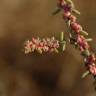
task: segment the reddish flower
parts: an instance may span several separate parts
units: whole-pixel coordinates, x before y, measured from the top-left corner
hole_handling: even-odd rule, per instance
[[[95,62],[96,60],[96,58],[94,54],[89,55],[86,59],[86,64],[91,64]]]
[[[77,37],[77,42],[79,46],[81,51],[85,51],[84,50],[89,48],[89,46],[84,37],[85,36],[79,35]]]
[[[66,12],[71,12],[72,7],[68,4],[65,3],[62,7],[65,13]]]
[[[69,20],[71,13],[69,12],[64,12],[63,17],[64,19],[68,19]]]
[[[71,22],[76,22],[76,18],[77,19],[74,15],[70,15],[72,14],[68,11],[69,12],[64,12],[63,17],[64,19],[71,20]]]
[[[57,3],[58,7],[62,8],[64,11],[65,12],[69,12],[67,11],[71,12],[72,6],[69,4],[64,0],[59,0]]]
[[[82,31],[82,26],[75,22],[71,22],[71,26],[72,30],[73,30],[77,33],[80,33],[78,32]]]
[[[69,20],[70,18],[71,22],[76,22],[76,18],[77,20],[76,16],[72,15],[70,15]]]
[[[29,53],[35,50],[36,46],[37,45],[33,44],[33,42],[28,40],[28,41],[25,42],[25,54]]]
[[[62,9],[65,5],[67,3],[63,0],[58,0],[57,4],[59,8],[60,6]]]
[[[93,62],[93,64],[89,65],[89,69],[90,73],[94,75],[95,77],[96,73],[96,66]]]

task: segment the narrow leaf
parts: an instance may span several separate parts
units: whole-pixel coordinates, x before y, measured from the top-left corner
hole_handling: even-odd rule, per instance
[[[79,15],[80,15],[80,12],[78,10],[74,9],[72,9],[72,13],[73,12]]]
[[[81,35],[88,36],[88,33],[86,31],[82,30],[80,33]]]
[[[88,42],[92,41],[92,38],[89,38],[85,40]]]
[[[61,35],[60,37],[61,43],[64,39],[64,32],[61,32]]]
[[[58,14],[61,10],[60,8],[56,8],[55,11],[52,12],[53,16],[54,15]]]
[[[89,71],[85,71],[87,72],[83,73],[82,78],[84,78],[88,75],[89,75],[90,72]]]

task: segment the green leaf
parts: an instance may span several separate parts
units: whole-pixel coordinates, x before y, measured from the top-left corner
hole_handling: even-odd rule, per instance
[[[60,48],[62,52],[65,51],[66,45],[66,41],[64,39],[64,32],[61,32],[60,39],[60,45],[61,47]]]
[[[71,21],[69,19],[67,23],[68,25],[68,27],[70,27]]]
[[[64,32],[61,32],[61,35],[60,37],[61,43],[64,39]]]
[[[92,38],[89,38],[85,40],[88,42],[92,41]]]
[[[91,73],[87,70],[84,74],[83,72],[82,78],[84,78]]]
[[[87,50],[85,50],[80,54],[83,55],[85,57],[89,56],[90,54],[89,50],[85,49]]]
[[[65,51],[66,47],[66,43],[62,45],[62,51]]]
[[[72,13],[73,12],[79,15],[80,15],[80,12],[78,10],[74,9],[72,9]]]
[[[60,8],[56,8],[55,11],[52,12],[53,16],[54,15],[58,14],[61,10]]]
[[[59,53],[58,49],[55,48],[55,52],[58,53]]]
[[[86,31],[82,30],[80,33],[81,35],[88,36],[88,33]]]

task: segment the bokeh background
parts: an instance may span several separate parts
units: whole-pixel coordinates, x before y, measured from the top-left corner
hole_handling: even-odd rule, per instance
[[[41,55],[33,53],[34,54],[25,55],[23,51],[24,43],[25,40],[29,39],[33,36],[38,37],[36,36],[45,37],[49,37],[54,36],[59,37],[61,31],[67,32],[66,26],[63,20],[62,19],[62,13],[58,14],[59,15],[53,16],[51,14],[56,6],[56,0],[0,0],[0,96],[96,96],[96,92],[93,85],[94,80],[91,75],[84,79],[80,79],[82,74],[85,70],[83,62],[83,58],[81,57],[79,52],[74,49],[70,44],[67,44],[67,47],[65,52],[64,53],[56,54],[45,54]],[[96,0],[73,0],[75,4],[77,9],[79,9],[81,12],[80,18],[78,15],[79,22],[90,35],[93,39],[94,40],[91,44],[93,48],[93,49],[95,53],[96,47]]]

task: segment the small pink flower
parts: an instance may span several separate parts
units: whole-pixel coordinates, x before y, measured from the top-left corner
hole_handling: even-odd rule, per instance
[[[75,22],[72,22],[71,25],[72,31],[73,29],[76,33],[80,33],[78,32],[82,31],[82,26]]]
[[[63,0],[58,0],[57,5],[62,8],[65,6],[66,2]]]
[[[68,12],[64,12],[63,17],[64,19],[71,20],[71,22],[76,22],[76,18],[77,20],[76,16],[72,15],[71,14],[69,11]]]
[[[89,46],[87,42],[84,37],[85,36],[79,35],[77,37],[77,42],[79,45],[81,51],[84,51],[85,49],[89,49]]]
[[[71,14],[70,12],[64,12],[63,17],[65,19],[69,19]]]
[[[73,7],[69,4],[66,4],[68,3],[64,0],[58,0],[57,5],[59,7],[63,9],[65,11],[63,12],[68,12],[69,11],[70,12],[72,8]]]
[[[96,60],[96,58],[94,54],[92,54],[86,58],[86,62],[87,64],[91,64],[95,62]]]
[[[89,65],[89,69],[90,73],[94,75],[95,77],[96,73],[96,66],[93,62],[93,64]]]
[[[41,49],[45,52],[48,52],[49,51],[49,47],[47,46],[45,46]]]
[[[35,39],[37,38],[32,38],[32,43],[36,45],[37,45],[41,42],[39,38]]]
[[[25,42],[25,54],[29,53],[35,50],[36,47],[35,44],[32,43],[32,41],[29,41],[29,40]]]
[[[72,15],[70,15],[69,20],[71,20],[71,22],[76,22],[76,18],[77,20],[76,16]]]
[[[70,5],[65,3],[62,7],[65,13],[66,12],[71,12],[72,6],[70,6]]]

